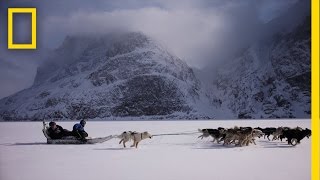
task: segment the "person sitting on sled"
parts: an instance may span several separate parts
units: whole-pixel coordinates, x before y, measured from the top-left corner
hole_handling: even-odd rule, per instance
[[[49,123],[48,134],[52,139],[60,139],[65,136],[71,136],[72,134],[72,132],[66,129],[64,129],[60,126],[55,123],[55,122],[52,121]]]
[[[85,120],[81,120],[80,123],[75,124],[73,127],[73,135],[84,140],[87,136],[88,138],[88,134],[84,129],[84,125],[85,127],[86,122]]]

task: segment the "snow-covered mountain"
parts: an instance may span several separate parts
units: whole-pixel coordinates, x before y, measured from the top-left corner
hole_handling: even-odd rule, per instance
[[[219,68],[215,80],[210,88],[213,102],[218,102],[218,106],[226,107],[232,110],[235,118],[310,118],[310,96],[311,86],[310,49],[311,43],[310,38],[311,32],[310,15],[300,25],[287,32],[278,33],[270,38],[259,41],[254,44],[244,51],[243,54]]]
[[[218,66],[196,71],[192,70],[188,65],[155,41],[141,33],[131,32],[114,33],[103,35],[88,35],[68,36],[59,48],[49,54],[38,69],[33,86],[6,98],[0,100],[0,120],[16,120],[69,119],[93,118],[102,119],[195,119],[214,118],[218,119],[253,118],[310,118],[310,94],[311,88],[310,45],[310,4],[300,1],[294,7],[282,16],[267,23],[255,43],[245,48],[240,48],[242,52]],[[295,19],[286,21],[290,16]]]
[[[191,68],[184,62],[179,59],[153,40],[141,33],[114,33],[106,35],[86,36],[68,36],[61,46],[50,55],[38,69],[35,81],[33,86],[16,94],[0,100],[0,114],[4,120],[33,120],[57,118],[62,119],[98,118],[109,119],[116,119],[125,117],[166,118],[213,118],[203,113],[200,85]]]

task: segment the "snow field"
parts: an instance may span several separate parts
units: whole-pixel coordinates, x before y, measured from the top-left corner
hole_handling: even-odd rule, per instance
[[[196,134],[173,136],[158,136],[142,141],[137,149],[133,148],[124,148],[118,144],[121,139],[113,139],[102,144],[88,145],[47,145],[41,130],[42,122],[0,122],[0,180],[33,180],[37,179],[54,180],[58,179],[97,180],[126,180],[142,180],[146,179],[159,180],[167,179],[178,180],[210,179],[221,180],[235,179],[242,180],[255,180],[286,179],[295,180],[310,179],[310,145],[311,139],[303,139],[301,143],[295,147],[289,146],[284,142],[262,139],[256,139],[257,146],[252,144],[246,147],[234,147],[234,145],[224,146],[211,142],[211,138],[201,140],[197,138],[200,134]],[[259,120],[233,121],[226,121],[95,121],[89,121],[85,128],[90,136],[96,137],[119,134],[129,130],[142,132],[147,131],[153,134],[196,132],[198,128],[214,128],[221,127],[230,128],[234,126],[269,127],[275,127],[282,126],[310,128],[310,120]],[[71,129],[74,122],[57,122],[67,129]],[[132,142],[128,142],[127,147],[131,146]]]

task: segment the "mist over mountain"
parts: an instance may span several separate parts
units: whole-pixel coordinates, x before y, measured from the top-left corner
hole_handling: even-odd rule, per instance
[[[203,69],[198,69],[194,71],[201,81],[203,89],[211,96],[212,102],[218,102],[215,106],[231,110],[234,118],[310,118],[311,66],[311,31],[310,2],[300,1],[280,16],[265,24],[258,38],[246,48],[238,48],[236,53],[230,54],[230,58],[225,59],[218,63],[210,65]],[[224,118],[222,115],[217,118]]]
[[[208,91],[212,91],[213,99],[220,102],[220,106],[225,106],[232,110],[237,118],[310,118],[310,96],[311,92],[310,52],[311,42],[310,35],[311,31],[310,16],[308,16],[303,23],[288,33],[278,34],[267,40],[257,42],[251,46],[240,56],[229,62],[217,70],[217,74]]]

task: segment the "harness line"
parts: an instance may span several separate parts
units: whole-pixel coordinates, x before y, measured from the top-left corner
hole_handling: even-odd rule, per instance
[[[189,133],[174,133],[160,134],[156,134],[152,136],[161,136],[174,135],[187,135],[196,134],[200,132],[191,132]]]

